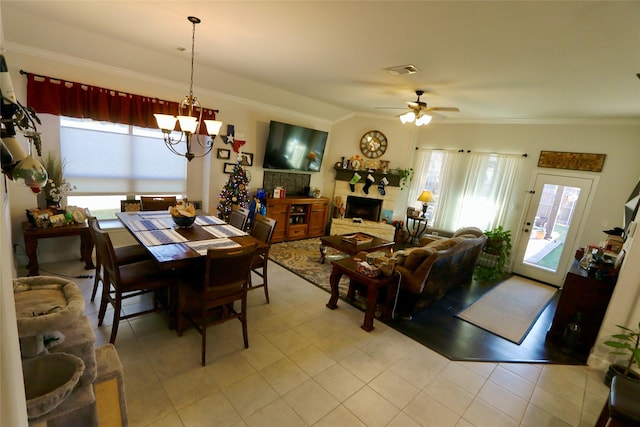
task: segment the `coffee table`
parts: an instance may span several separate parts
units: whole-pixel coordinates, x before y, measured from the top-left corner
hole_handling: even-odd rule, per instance
[[[339,307],[337,304],[339,297],[339,283],[342,276],[345,275],[350,278],[350,283],[347,298],[353,299],[356,288],[362,287],[367,289],[367,303],[365,312],[364,321],[361,328],[368,332],[374,329],[373,323],[375,306],[378,300],[378,296],[382,290],[386,290],[385,298],[382,304],[382,319],[390,319],[393,314],[393,308],[392,304],[395,300],[399,283],[399,273],[396,271],[390,276],[367,277],[357,271],[357,261],[352,257],[340,259],[332,262],[333,268],[330,276],[331,296],[326,306],[333,310]]]
[[[361,251],[372,252],[385,249],[390,248],[394,245],[394,241],[389,241],[364,233],[357,233],[374,239],[370,242],[356,245],[343,240],[343,235],[337,235],[321,237],[320,253],[321,255],[320,262],[324,263],[326,258],[327,246],[350,255],[354,255]]]

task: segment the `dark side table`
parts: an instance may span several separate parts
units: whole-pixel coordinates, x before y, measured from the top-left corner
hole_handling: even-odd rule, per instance
[[[356,287],[365,287],[367,291],[367,303],[365,312],[364,321],[361,328],[368,332],[374,329],[373,323],[374,317],[374,312],[380,291],[386,289],[386,293],[384,301],[382,305],[382,318],[387,319],[391,319],[393,308],[392,304],[395,300],[399,278],[399,273],[397,272],[390,276],[381,276],[373,278],[363,275],[356,271],[357,263],[352,257],[340,259],[332,262],[333,268],[330,276],[331,296],[326,306],[332,310],[338,307],[337,303],[339,296],[339,283],[342,276],[345,275],[350,278],[349,292],[348,296],[352,298]]]
[[[421,235],[427,230],[428,223],[428,219],[424,217],[415,217],[407,216],[406,221],[406,229],[409,235],[407,242],[412,244],[419,243]]]
[[[38,239],[72,236],[80,235],[80,251],[81,257],[85,262],[85,270],[95,269],[92,258],[92,253],[94,245],[87,223],[79,224],[66,225],[58,227],[37,228],[28,222],[22,222],[22,229],[24,236],[26,253],[29,261],[29,276],[35,276],[39,274],[39,266],[37,257]]]

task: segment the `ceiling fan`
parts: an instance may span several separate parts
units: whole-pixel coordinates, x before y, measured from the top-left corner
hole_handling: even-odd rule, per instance
[[[456,107],[429,107],[426,102],[420,100],[420,97],[424,94],[424,90],[416,90],[417,100],[412,102],[407,102],[407,105],[410,111],[404,113],[399,116],[403,124],[414,122],[418,126],[425,125],[429,123],[434,114],[432,112],[444,111],[447,112],[459,112],[460,110]]]
[[[417,100],[414,102],[407,102],[408,107],[415,112],[445,111],[452,112],[459,112],[460,110],[456,107],[428,107],[426,102],[420,100],[420,97],[424,94],[424,90],[416,90],[415,92],[417,96]]]

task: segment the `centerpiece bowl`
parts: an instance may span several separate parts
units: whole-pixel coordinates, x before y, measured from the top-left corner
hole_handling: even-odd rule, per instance
[[[180,227],[191,227],[195,221],[196,217],[197,216],[190,216],[172,215],[172,218],[175,224]]]
[[[191,227],[195,221],[196,217],[195,209],[193,205],[189,203],[183,203],[173,207],[169,207],[169,211],[174,222],[178,227]]]

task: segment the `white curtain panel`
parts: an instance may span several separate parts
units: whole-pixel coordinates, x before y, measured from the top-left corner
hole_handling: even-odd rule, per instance
[[[453,231],[462,227],[475,226],[484,230],[503,224],[511,197],[523,162],[523,157],[519,155],[488,153],[475,153],[447,150],[438,150],[426,149],[417,149],[414,181],[409,191],[409,204],[419,208],[417,199],[423,188],[434,191],[435,200],[433,218],[433,228]],[[427,186],[429,171],[435,170],[429,166],[436,156],[441,158],[442,163],[439,176],[430,178],[439,181],[438,190]]]
[[[475,226],[485,230],[490,229],[503,224],[514,188],[514,184],[517,180],[523,160],[522,156],[490,153],[468,153],[468,165],[465,183],[461,190],[463,196],[457,210],[453,229],[469,226]]]

